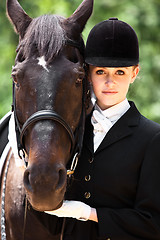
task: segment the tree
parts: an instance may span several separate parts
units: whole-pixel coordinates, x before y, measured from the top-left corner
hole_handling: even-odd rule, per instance
[[[131,88],[131,90],[128,95],[128,98],[135,101],[140,111],[147,117],[160,123],[160,83],[159,79],[160,73],[160,41],[159,43],[160,35],[160,0],[151,0],[146,2],[146,0],[120,0],[94,0],[94,10],[92,16],[88,22],[83,34],[85,42],[90,29],[97,23],[111,17],[115,17],[130,24],[136,31],[139,39],[140,51],[140,62],[141,70],[138,78]],[[12,64],[14,66],[15,50],[18,43],[18,39],[5,15],[5,2],[3,1],[0,11],[0,51],[1,55],[0,64],[0,74],[1,78],[0,83],[0,117],[2,117],[10,108],[12,102],[11,91],[12,84],[10,79]],[[20,3],[28,14],[32,17],[36,17],[43,14],[48,13],[61,15],[66,17],[70,16],[80,3],[80,0],[33,0],[35,1],[27,0],[21,0]]]

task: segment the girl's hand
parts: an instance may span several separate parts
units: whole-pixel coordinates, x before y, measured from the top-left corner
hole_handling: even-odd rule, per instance
[[[85,221],[89,220],[92,210],[90,206],[82,202],[78,201],[71,201],[65,200],[63,203],[63,204],[59,209],[51,211],[46,211],[44,212],[53,215],[55,215],[59,217],[66,217],[75,218],[79,220]]]

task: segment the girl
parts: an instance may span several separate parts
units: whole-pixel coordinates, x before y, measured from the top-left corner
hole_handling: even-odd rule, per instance
[[[139,53],[138,40],[135,32],[130,25],[115,18],[111,18],[98,24],[91,31],[88,37],[86,48],[86,56],[85,60],[88,65],[88,78],[93,88],[94,93],[96,97],[96,102],[93,110],[86,120],[86,127],[82,152],[76,169],[74,182],[67,194],[68,201],[65,201],[61,208],[55,211],[48,212],[59,217],[67,217],[65,231],[64,240],[96,240],[100,239],[123,240],[160,240],[160,193],[159,189],[160,179],[160,125],[149,120],[140,114],[134,103],[127,100],[126,97],[130,84],[134,82],[139,71]]]

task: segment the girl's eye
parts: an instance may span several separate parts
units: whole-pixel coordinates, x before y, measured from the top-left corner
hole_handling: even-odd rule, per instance
[[[124,71],[120,70],[119,70],[115,73],[118,75],[124,75]]]
[[[100,75],[104,74],[104,71],[102,70],[98,70],[97,69],[96,74]]]

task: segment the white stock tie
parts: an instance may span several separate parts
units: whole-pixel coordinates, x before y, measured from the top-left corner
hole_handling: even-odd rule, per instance
[[[112,126],[113,125],[109,119],[104,116],[104,115],[97,110],[94,110],[93,112],[92,119],[91,121],[94,128],[94,133],[99,132],[103,132],[107,133],[108,131]]]
[[[92,126],[93,124],[94,132],[94,152],[95,152],[100,144],[104,138],[106,134],[112,126],[113,125],[110,120],[103,115],[103,114],[96,110],[94,110],[93,113],[91,120]]]
[[[114,106],[110,107],[110,108],[103,111],[100,109],[98,105],[95,105],[95,110],[94,110],[92,115],[91,122],[93,126],[94,130],[94,151],[96,151],[96,150],[104,138],[107,133],[110,129],[118,120],[121,116],[125,114],[126,111],[130,108],[130,104],[129,104],[127,99],[125,99],[125,100]]]

